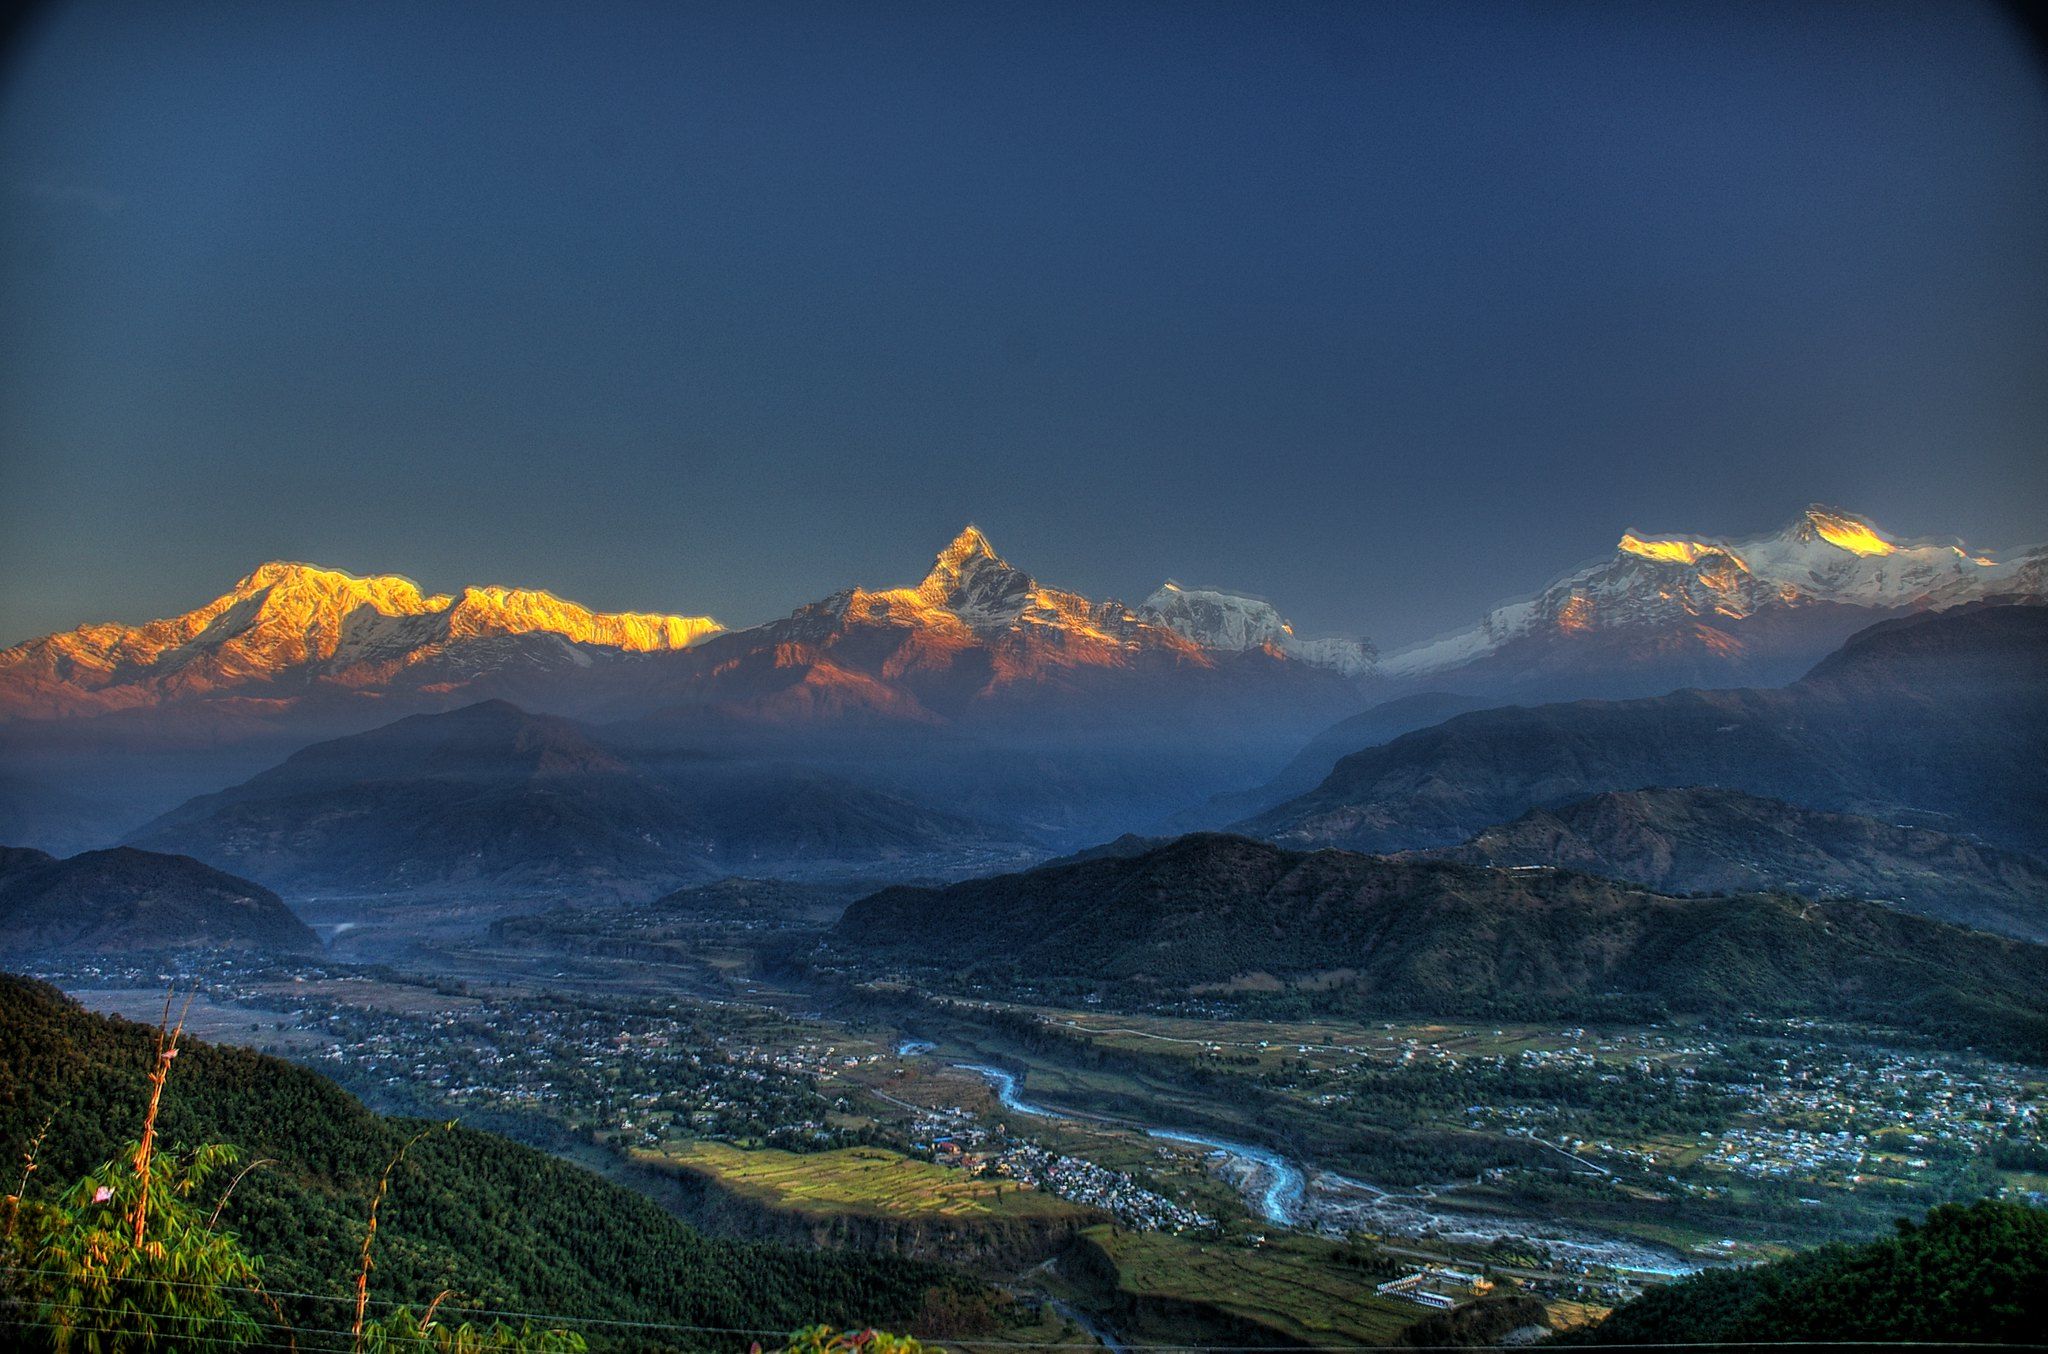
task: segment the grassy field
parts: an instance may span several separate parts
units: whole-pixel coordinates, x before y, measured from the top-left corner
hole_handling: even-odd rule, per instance
[[[1206,1305],[1308,1345],[1385,1345],[1393,1342],[1401,1330],[1428,1313],[1412,1303],[1378,1297],[1371,1277],[1336,1260],[1341,1250],[1331,1243],[1306,1236],[1276,1236],[1261,1247],[1229,1242],[1201,1243],[1165,1234],[1132,1232],[1099,1226],[1083,1234],[1115,1265],[1120,1298]]]
[[[962,1218],[1068,1217],[1083,1211],[1057,1197],[1004,1180],[974,1177],[962,1170],[930,1163],[882,1148],[858,1147],[804,1154],[773,1150],[742,1150],[724,1142],[693,1141],[666,1150],[634,1152],[635,1159],[711,1175],[726,1189],[779,1210],[821,1214],[850,1212],[895,1216],[940,1216]]]

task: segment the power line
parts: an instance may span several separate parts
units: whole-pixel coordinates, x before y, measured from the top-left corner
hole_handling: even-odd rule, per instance
[[[474,1307],[443,1303],[440,1310],[462,1315],[521,1320],[534,1324],[549,1322],[708,1334],[782,1337],[792,1333],[781,1328],[729,1327]],[[1881,1340],[1742,1340],[1742,1346],[1752,1348],[1984,1349],[1989,1350],[2048,1349],[2048,1345],[2037,1342]],[[1099,1342],[1040,1342],[978,1338],[970,1336],[911,1336],[925,1344],[945,1341],[987,1348],[1046,1349],[1101,1349]],[[1185,1351],[1189,1354],[1246,1354],[1270,1350],[1271,1346],[1119,1342],[1120,1349],[1138,1351]],[[1308,1354],[1403,1350],[1411,1346],[1347,1343],[1290,1347]],[[1603,1349],[1628,1350],[1694,1349],[1715,1347],[1712,1342],[1602,1344]],[[354,1304],[353,1296],[264,1289],[265,1296]],[[139,1276],[114,1282],[148,1283],[185,1288],[215,1288],[213,1284]],[[64,1275],[69,1271],[0,1265],[0,1272],[51,1276]],[[321,1334],[335,1333],[318,1328],[304,1328],[257,1322],[259,1326]],[[372,1299],[371,1306],[396,1309],[414,1304],[390,1299]],[[126,1310],[65,1305],[72,1310],[110,1312]]]

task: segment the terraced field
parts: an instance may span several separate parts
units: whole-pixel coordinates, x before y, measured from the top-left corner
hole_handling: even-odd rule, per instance
[[[1121,1316],[1120,1329],[1134,1321],[1147,1338],[1178,1339],[1176,1314],[1196,1322],[1204,1308],[1219,1311],[1236,1320],[1309,1346],[1393,1344],[1402,1329],[1429,1314],[1414,1304],[1377,1296],[1373,1279],[1338,1260],[1340,1247],[1308,1236],[1277,1236],[1261,1247],[1234,1242],[1203,1244],[1163,1234],[1128,1232],[1101,1225],[1082,1234],[1085,1242],[1115,1273],[1112,1307]]]

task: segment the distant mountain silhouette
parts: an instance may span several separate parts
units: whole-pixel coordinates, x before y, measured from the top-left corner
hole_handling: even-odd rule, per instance
[[[1315,790],[1239,824],[1238,830],[1292,845],[1387,851],[1454,845],[1538,807],[1558,805],[1594,792],[1661,786],[1720,786],[1816,808],[1912,822],[2026,851],[2048,847],[2048,655],[2048,606],[1979,604],[1882,623],[1860,632],[1796,683],[1784,688],[1678,692],[1660,697],[1496,709],[1467,714],[1345,758]]]
[[[1386,701],[1336,723],[1317,734],[1282,769],[1265,782],[1253,788],[1216,795],[1201,806],[1177,813],[1160,824],[1163,835],[1214,829],[1278,805],[1316,788],[1344,757],[1460,714],[1486,706],[1478,697],[1440,692],[1423,692]]]
[[[180,851],[262,875],[294,890],[344,894],[418,890],[525,890],[646,898],[684,882],[720,877],[742,863],[795,866],[887,861],[986,846],[993,835],[977,824],[801,769],[730,765],[707,758],[654,771],[566,719],[530,714],[504,701],[490,701],[449,713],[411,716],[379,729],[309,747],[240,786],[193,800],[140,830],[136,844]]]
[[[1554,808],[1533,809],[1515,821],[1483,832],[1462,846],[1432,853],[1440,858],[1503,867],[1545,865],[1611,876],[1667,892],[1728,893],[1772,889],[1816,897],[1858,897],[1892,904],[1923,916],[2048,943],[2048,865],[2030,856],[1986,846],[1928,829],[1814,810],[1725,789],[1690,788],[1603,792]]]
[[[318,952],[319,940],[271,890],[182,855],[170,855],[124,847],[90,852],[60,860],[38,851],[0,847],[0,954],[9,958],[207,948],[225,948],[283,952]]]

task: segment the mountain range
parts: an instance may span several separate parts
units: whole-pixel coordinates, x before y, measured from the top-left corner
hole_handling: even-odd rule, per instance
[[[724,628],[708,617],[597,613],[537,590],[467,587],[458,595],[426,595],[410,580],[390,575],[361,577],[304,563],[265,563],[215,600],[185,614],[136,626],[92,624],[0,650],[0,717],[50,719],[196,702],[285,703],[356,697],[390,702],[408,696],[445,703],[458,693],[491,683],[527,683],[572,674],[619,655],[676,652]]]
[[[2048,848],[2048,788],[2038,771],[2048,760],[2048,606],[1982,603],[1880,623],[1863,631],[1797,681],[1781,688],[1681,691],[1659,697],[1490,709],[1468,713],[1344,758],[1316,789],[1243,822],[1237,830],[1290,845],[1389,851],[1451,846],[1533,810],[1600,792],[1659,786],[1719,786],[1819,809],[1913,823],[2027,852]]]
[[[189,858],[122,847],[85,853],[63,860],[32,849],[0,848],[0,954],[16,960],[23,957],[157,951],[200,947],[317,954],[321,947],[316,937],[271,890]]]
[[[1808,809],[1727,789],[1694,787],[1602,792],[1558,806],[1533,809],[1512,822],[1488,829],[1459,847],[1431,853],[1439,858],[1499,867],[1549,866],[1605,875],[1670,893],[1792,892],[1813,898],[1850,897],[1886,902],[1922,916],[2048,944],[2048,865],[2033,857],[1919,827]]]
[[[2048,545],[2022,550],[2003,560],[1952,541],[1895,540],[1865,517],[1817,503],[1775,532],[1739,538],[1625,531],[1611,556],[1571,570],[1534,595],[1496,607],[1472,626],[1385,656],[1376,672],[1391,685],[1482,693],[1495,700],[1652,694],[1682,686],[1764,685],[1789,681],[1861,628],[1886,617],[2005,596],[2048,596]]]
[[[1162,587],[1138,608],[1047,587],[1002,559],[971,526],[946,546],[914,587],[846,589],[767,624],[732,633],[703,616],[598,613],[537,591],[482,587],[436,597],[395,576],[361,577],[301,564],[267,563],[217,599],[187,614],[138,626],[90,625],[0,651],[0,834],[63,848],[108,840],[195,795],[255,775],[306,744],[488,699],[619,726],[616,740],[669,756],[717,750],[794,761],[896,791],[929,783],[978,789],[1008,813],[1049,827],[1100,799],[1109,815],[1170,810],[1190,779],[1222,786],[1354,707],[1371,651],[1363,641],[1303,641],[1269,604],[1223,592]],[[1226,735],[1196,748],[1185,733],[1199,722]]]
[[[2048,546],[2003,560],[1953,543],[1896,540],[1859,515],[1815,504],[1778,532],[1737,539],[1625,531],[1612,557],[1574,569],[1532,597],[1496,608],[1471,628],[1382,657],[1367,639],[1303,639],[1272,604],[1241,594],[1166,582],[1135,607],[1052,588],[1004,560],[972,525],[947,544],[915,586],[844,589],[779,619],[735,633],[704,615],[596,612],[543,591],[489,586],[430,596],[409,580],[280,561],[264,564],[201,608],[139,625],[89,624],[0,650],[0,720],[46,721],[195,704],[272,717],[289,708],[377,704],[385,717],[500,695],[552,713],[609,711],[622,718],[685,704],[782,721],[858,716],[910,721],[948,720],[1006,694],[1085,689],[1088,674],[1290,666],[1396,686],[1433,678],[1448,692],[1594,678],[1599,668],[1759,680],[1771,664],[1809,664],[1874,618],[1998,597],[2048,595]]]
[[[707,616],[596,612],[538,590],[472,586],[455,595],[429,595],[402,576],[368,576],[285,561],[263,564],[220,597],[188,613],[139,625],[91,624],[0,650],[0,719],[49,720],[190,704],[259,708],[376,702],[387,714],[522,693],[550,709],[596,707],[644,713],[697,682],[717,688],[711,699],[751,702],[766,719],[790,719],[862,709],[889,717],[928,719],[1010,686],[1059,680],[1090,668],[1125,668],[1158,654],[1171,665],[1205,667],[1249,652],[1355,677],[1370,669],[1372,647],[1360,640],[1302,641],[1271,605],[1234,594],[1164,585],[1136,609],[1047,587],[1001,559],[971,525],[942,550],[925,578],[914,587],[842,590],[787,617],[735,635]],[[707,662],[664,662],[719,635],[727,639]],[[778,675],[749,690],[743,676],[761,655]]]
[[[853,903],[829,935],[819,961],[869,971],[897,966],[942,982],[1010,984],[1069,995],[1095,987],[1138,1002],[1211,997],[1292,1002],[1353,1014],[1417,1012],[1598,1018],[1664,1010],[1705,1014],[1853,1015],[2030,1047],[2048,1047],[2048,949],[1933,922],[1872,903],[1758,894],[1683,898],[1572,871],[1502,869],[1332,851],[1302,852],[1223,834],[1193,834],[1133,855],[1114,854],[937,888],[893,887]]]
[[[1285,840],[1391,850],[1449,845],[1577,792],[1723,784],[1829,811],[1933,813],[1929,826],[2028,850],[2039,839],[2030,800],[1935,770],[1858,765],[1880,743],[1955,735],[1988,758],[1975,773],[2014,769],[1969,709],[1907,692],[1824,695],[1825,680],[1656,697],[1663,706],[1482,712],[1505,689],[1529,698],[1553,686],[1578,696],[1692,672],[1713,687],[1799,659],[1803,667],[1849,629],[2043,590],[2040,553],[2002,562],[1957,546],[1896,541],[1855,515],[1814,507],[1774,535],[1731,541],[1627,532],[1613,560],[1578,570],[1531,601],[1498,611],[1464,640],[1378,658],[1367,640],[1303,639],[1272,605],[1237,594],[1167,583],[1134,607],[1058,589],[1006,561],[972,526],[949,542],[914,586],[844,589],[770,623],[732,632],[703,616],[596,612],[537,591],[489,587],[431,596],[405,579],[270,563],[197,611],[140,626],[90,625],[0,652],[0,837],[67,852],[126,838],[191,847],[217,862],[276,861],[287,874],[254,876],[293,889],[338,874],[306,873],[224,825],[291,781],[280,764],[311,745],[499,698],[535,715],[568,717],[630,771],[594,802],[630,784],[642,825],[581,861],[553,854],[526,883],[557,877],[611,888],[598,861],[681,885],[712,869],[806,856],[792,815],[734,855],[746,835],[703,803],[677,806],[692,784],[742,785],[758,806],[831,805],[825,833],[865,861],[877,850],[925,855],[928,825],[961,826],[975,851],[998,821],[1007,837],[1064,849],[1136,828],[1171,831],[1231,826]],[[409,856],[373,870],[381,882],[471,877]],[[1534,740],[1456,763],[1479,730]],[[1889,726],[1863,737],[1849,708],[1875,701]],[[1351,785],[1375,757],[1397,778],[1379,787]],[[1786,765],[1835,763],[1811,785]],[[1413,756],[1414,785],[1399,784],[1393,760]],[[556,780],[545,808],[574,818]],[[885,816],[914,824],[890,845]],[[1576,751],[1542,746],[1551,725]]]
[[[1214,592],[1189,593],[1169,584],[1137,609],[1048,587],[1000,557],[980,532],[970,526],[945,547],[917,586],[876,590],[852,587],[765,625],[720,636],[670,663],[654,723],[785,727],[835,725],[992,729],[1128,729],[1130,720],[1166,726],[1194,708],[1227,708],[1264,726],[1298,724],[1297,705],[1336,711],[1357,700],[1351,679],[1368,670],[1369,651],[1363,642],[1303,642],[1267,604]]]

